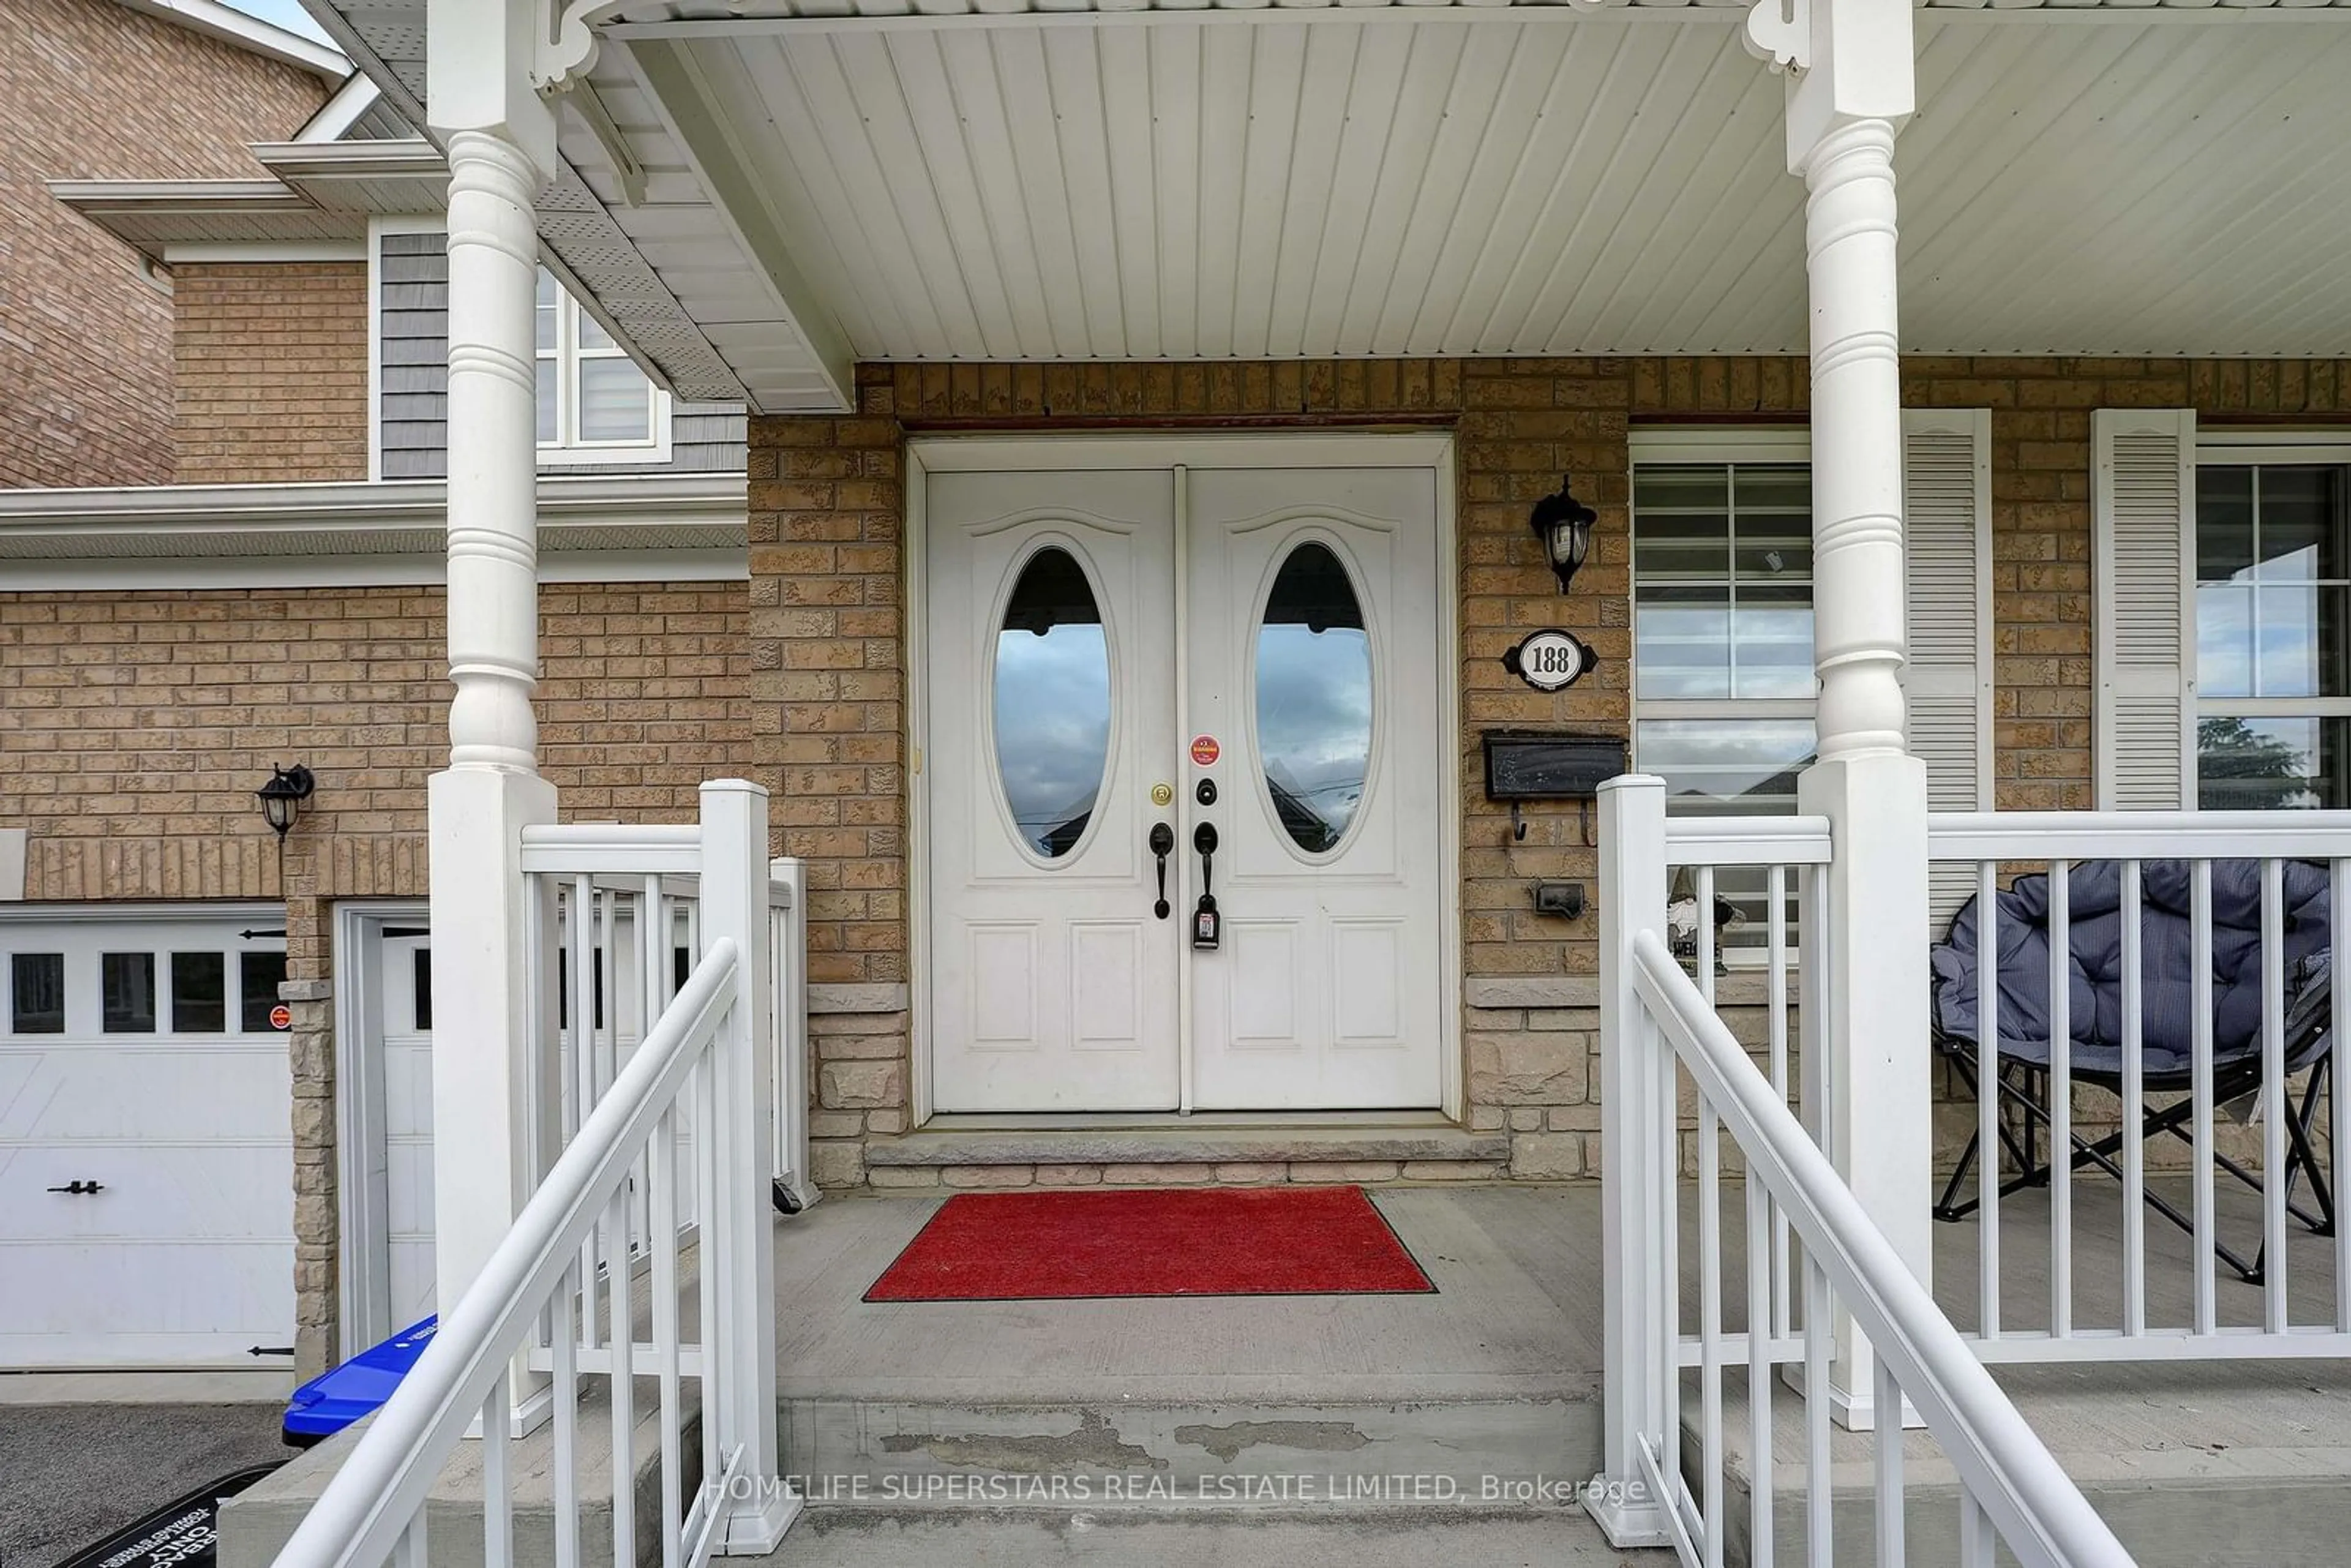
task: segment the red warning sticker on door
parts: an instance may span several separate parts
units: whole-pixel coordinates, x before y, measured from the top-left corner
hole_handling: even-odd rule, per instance
[[[290,1029],[291,1019],[290,1009],[282,1003],[273,1007],[268,1015],[268,1020],[271,1027],[276,1030],[283,1030]]]
[[[1195,738],[1190,745],[1190,758],[1196,765],[1203,767],[1213,766],[1220,758],[1220,746],[1214,737],[1204,735]]]

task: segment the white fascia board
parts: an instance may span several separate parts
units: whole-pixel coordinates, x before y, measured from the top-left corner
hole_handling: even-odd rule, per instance
[[[366,555],[371,538],[398,552],[417,532],[445,528],[447,487],[442,480],[155,486],[0,491],[0,558],[22,559],[121,559],[168,543],[172,558],[249,556],[289,536],[334,540],[334,553]],[[569,528],[643,532],[650,545],[666,529],[743,529],[747,509],[742,474],[695,475],[555,476],[538,481],[540,528],[559,538]]]
[[[152,558],[8,561],[5,570],[11,591],[25,592],[127,592],[175,590],[349,589],[369,587],[434,587],[446,584],[446,554],[413,550],[378,555],[288,556],[158,559]],[[749,578],[747,552],[745,549],[661,548],[569,550],[558,547],[541,549],[538,576],[542,584],[648,582],[671,583],[744,581]]]
[[[310,203],[277,178],[244,180],[53,180],[45,183],[53,198],[92,216],[117,211],[266,214],[291,209],[312,211]]]
[[[335,81],[341,81],[352,69],[352,62],[334,47],[280,27],[214,0],[116,0],[126,8],[164,20],[283,63],[305,68]]]
[[[422,138],[322,142],[263,142],[251,144],[250,150],[259,162],[287,185],[308,181],[366,179],[390,177],[445,178],[448,172],[445,158],[431,141]]]
[[[329,99],[297,132],[296,141],[305,143],[332,143],[342,138],[381,99],[381,89],[365,72],[353,69],[337,90]]]
[[[229,241],[164,242],[161,247],[161,260],[167,266],[198,263],[258,262],[275,263],[360,262],[367,256],[364,238],[343,238]]]

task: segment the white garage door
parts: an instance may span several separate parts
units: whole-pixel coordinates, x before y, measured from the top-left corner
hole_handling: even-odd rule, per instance
[[[284,1366],[295,1333],[290,1079],[287,1036],[273,1014],[286,967],[281,911],[211,907],[200,915],[89,915],[61,910],[10,912],[0,925],[0,1366]]]

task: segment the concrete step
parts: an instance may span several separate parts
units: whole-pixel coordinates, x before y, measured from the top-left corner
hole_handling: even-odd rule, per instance
[[[1552,1396],[1501,1399],[1426,1398],[1374,1404],[1258,1402],[1156,1404],[1100,1400],[1050,1404],[794,1400],[784,1410],[782,1455],[815,1504],[967,1508],[977,1502],[1066,1509],[1198,1506],[1283,1510],[1375,1509],[1386,1506],[1510,1507],[1573,1502],[1576,1485],[1596,1472],[1600,1456],[1600,1409],[1595,1400]]]
[[[1458,1563],[1491,1568],[1663,1568],[1674,1561],[1667,1552],[1613,1552],[1591,1522],[1570,1510],[1506,1517],[1418,1508],[1278,1519],[1219,1511],[1165,1514],[1140,1511],[887,1511],[845,1507],[809,1509],[768,1562],[776,1568],[1041,1568],[1054,1564],[1098,1564],[1104,1568],[1414,1568]]]
[[[2001,1367],[1994,1373],[2061,1466],[2143,1568],[2244,1568],[2332,1564],[2351,1561],[2351,1417],[2346,1417],[2338,1363],[2179,1363]],[[1945,1568],[1957,1563],[1960,1488],[1956,1472],[1930,1435],[1913,1429],[1903,1436],[1907,1568]],[[1832,1442],[1834,1548],[1838,1568],[1871,1568],[1876,1560],[1871,1435],[1834,1432]],[[1806,1547],[1801,1406],[1782,1390],[1773,1406],[1773,1562],[1802,1563]],[[1726,1401],[1728,1563],[1750,1563],[1748,1521],[1756,1468],[1748,1446],[1746,1408],[1733,1375]],[[1698,1466],[1686,1459],[1685,1476],[1694,1490],[1700,1485]],[[1685,1455],[1698,1452],[1698,1433],[1685,1425]]]

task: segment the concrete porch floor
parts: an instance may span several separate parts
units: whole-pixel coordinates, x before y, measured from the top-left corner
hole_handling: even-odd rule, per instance
[[[1324,1489],[1364,1476],[1449,1475],[1463,1504],[1531,1477],[1588,1479],[1599,1464],[1601,1273],[1599,1188],[1579,1186],[1375,1189],[1374,1200],[1439,1288],[1434,1296],[866,1304],[858,1299],[936,1208],[938,1197],[860,1197],[825,1203],[779,1230],[779,1384],[787,1466],[817,1484],[864,1488],[831,1503],[861,1515],[887,1491],[895,1511],[972,1507],[936,1478],[1087,1478],[1097,1512],[1111,1477],[1161,1485],[1163,1504],[1263,1504],[1294,1517],[1297,1503],[1230,1495],[1252,1478],[1306,1477]],[[2351,1559],[2351,1411],[2341,1363],[1996,1367],[2033,1427],[2148,1565],[2333,1563]],[[2106,1322],[2119,1299],[2120,1193],[2111,1183],[2076,1182],[2076,1320]],[[2012,1197],[2003,1212],[2003,1312],[2011,1327],[2046,1322],[2048,1257],[2046,1196]],[[1956,1529],[1949,1476],[1930,1439],[1908,1437],[1919,1562]],[[1839,1562],[1867,1562],[1866,1435],[1838,1437]],[[2149,1217],[2150,1320],[2181,1321],[2189,1297],[2189,1239]],[[1976,1225],[1936,1225],[1938,1294],[1963,1327],[1974,1322]],[[2298,1321],[2332,1312],[2332,1240],[2294,1230],[2288,1270]],[[2222,1222],[2236,1238],[2259,1237],[2258,1198],[2242,1188],[2218,1194]],[[2222,1322],[2258,1322],[2260,1292],[2222,1271],[2218,1288]],[[1801,1451],[1800,1406],[1784,1393],[1778,1402],[1783,1482]],[[1736,1184],[1726,1183],[1725,1244],[1738,1248]],[[1687,1322],[1695,1324],[1695,1260],[1687,1260]],[[1751,1468],[1734,1443],[1729,1455],[1736,1477]],[[1088,1544],[1056,1533],[1057,1552]]]
[[[783,1463],[811,1505],[773,1560],[778,1568],[1031,1563],[1276,1565],[1343,1561],[1366,1568],[1433,1561],[1666,1563],[1664,1553],[1610,1554],[1573,1499],[1599,1465],[1602,1397],[1600,1191],[1582,1184],[1376,1189],[1373,1198],[1438,1288],[1429,1295],[867,1304],[859,1299],[938,1207],[941,1197],[835,1197],[778,1225],[778,1417]],[[2351,1562],[2351,1410],[2340,1363],[1996,1367],[2029,1420],[2148,1568],[2264,1568]],[[350,1447],[346,1437],[298,1459],[224,1518],[223,1565],[261,1565]],[[1952,1478],[1929,1437],[1906,1436],[1914,1563],[1948,1562],[1957,1542]],[[2115,1298],[2119,1193],[2085,1181],[2076,1195],[2079,1316]],[[2006,1213],[2006,1310],[2013,1324],[2045,1308],[2045,1203],[2025,1194]],[[1838,1435],[1834,1455],[1839,1563],[1869,1562],[1868,1436]],[[1974,1226],[1937,1225],[1938,1293],[1963,1324],[1972,1320]],[[2331,1241],[2298,1233],[2292,1242],[2297,1319],[2325,1311]],[[450,1539],[464,1554],[475,1460],[468,1447],[444,1475]],[[2185,1298],[2164,1281],[2188,1246],[2148,1227],[2155,1322]],[[1734,1519],[1752,1474],[1733,1372],[1727,1456]],[[1775,1396],[1777,1483],[1787,1486],[1801,1450],[1801,1406]],[[2258,1310],[2258,1291],[2222,1277],[2224,1322]],[[1800,1500],[1783,1492],[1775,1533],[1792,1549]],[[1735,1184],[1726,1184],[1725,1243],[1739,1257]],[[2232,1225],[2258,1215],[2233,1193],[2221,1199]],[[547,1478],[520,1455],[531,1508]]]

